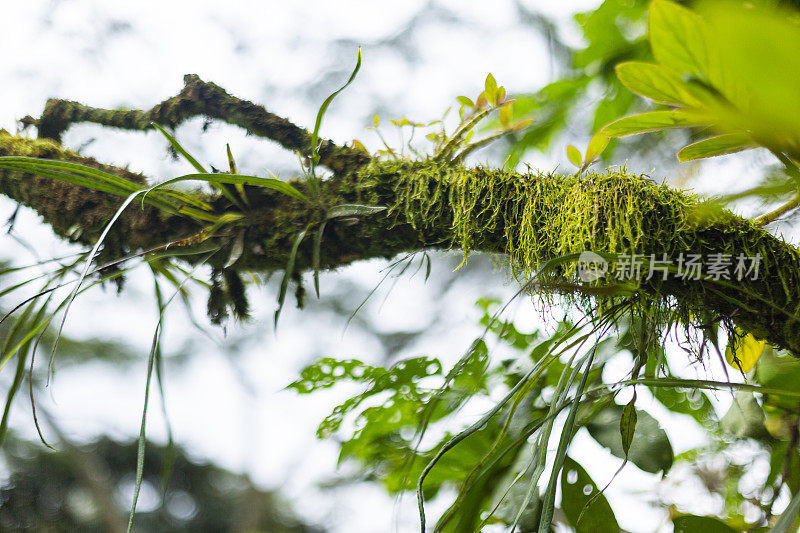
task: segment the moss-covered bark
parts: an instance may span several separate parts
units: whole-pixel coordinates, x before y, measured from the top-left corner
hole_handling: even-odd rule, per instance
[[[375,161],[364,152],[323,141],[320,148],[321,163],[334,171],[333,177],[323,182],[318,200],[310,205],[268,189],[247,188],[248,208],[244,217],[215,234],[211,242],[222,249],[210,261],[219,279],[237,280],[236,272],[283,270],[298,233],[320,226],[326,207],[353,202],[389,208],[374,215],[328,220],[322,240],[320,266],[328,270],[360,260],[431,248],[448,248],[504,254],[517,277],[527,282],[546,260],[587,250],[621,254],[664,255],[673,261],[682,254],[762,256],[760,276],[720,283],[676,278],[644,280],[632,291],[611,301],[641,301],[640,308],[656,308],[662,321],[690,322],[702,328],[715,321],[736,325],[800,356],[800,254],[797,249],[744,219],[722,210],[707,210],[696,197],[655,184],[648,179],[619,172],[577,176],[507,172],[438,161]],[[311,136],[307,131],[253,103],[236,98],[215,85],[190,74],[181,93],[147,111],[99,109],[64,100],[49,101],[41,118],[23,120],[39,128],[38,141],[0,132],[0,156],[25,156],[75,162],[105,170],[144,185],[146,178],[84,157],[61,147],[57,141],[72,122],[92,122],[113,127],[143,130],[153,122],[172,127],[192,116],[202,115],[230,122],[308,156]],[[91,246],[124,199],[44,177],[0,168],[0,193],[37,211],[59,236]],[[103,260],[110,260],[197,235],[206,223],[135,204],[124,213],[103,246]],[[578,302],[587,302],[580,295],[602,293],[597,288],[575,285],[569,265],[549,273],[537,290],[573,291]],[[299,271],[313,268],[313,239],[309,237],[299,246],[295,266]],[[222,197],[204,197],[220,214],[238,210]],[[227,262],[233,248],[238,259],[231,269]],[[305,182],[295,181],[293,185],[309,194]],[[185,255],[190,263],[200,256]]]
[[[385,213],[328,222],[322,243],[321,267],[331,269],[359,260],[430,248],[452,248],[506,254],[519,278],[526,279],[548,258],[588,250],[676,257],[681,253],[763,256],[761,276],[725,284],[675,279],[643,282],[642,291],[658,297],[685,317],[708,316],[728,319],[759,336],[800,355],[800,331],[797,326],[800,302],[800,255],[795,248],[749,222],[723,210],[710,218],[698,217],[702,207],[695,197],[653,183],[645,178],[616,172],[578,177],[555,174],[523,174],[478,168],[456,167],[430,162],[373,162],[352,174],[339,174],[324,183],[322,193],[326,205],[356,202],[390,207]],[[90,245],[123,199],[37,176],[1,170],[0,193],[36,210],[58,235]],[[320,216],[314,208],[270,190],[250,191],[251,209],[232,230],[215,239],[223,248],[232,246],[232,234],[245,231],[246,245],[236,265],[236,270],[269,271],[283,269],[296,234]],[[195,221],[136,204],[128,209],[108,241],[106,257],[153,248],[196,233],[201,228]],[[49,141],[0,135],[0,155],[23,155],[79,162],[143,181],[140,176],[86,159]],[[312,264],[312,239],[307,239],[299,249],[295,267],[306,271]],[[222,252],[215,261],[224,263],[227,255]]]
[[[191,117],[202,116],[221,120],[245,129],[248,133],[273,140],[285,148],[308,156],[311,150],[311,135],[306,130],[252,102],[232,96],[216,84],[204,81],[196,75],[187,75],[184,79],[184,90],[147,111],[123,109],[111,110],[91,107],[75,101],[52,99],[48,101],[40,119],[25,117],[24,123],[37,126],[40,138],[60,141],[61,136],[72,124],[86,122],[117,128],[142,131],[152,127],[152,122],[172,129]],[[340,147],[324,139],[319,149],[320,164],[338,172],[354,168],[367,162],[369,158],[364,152],[344,146]]]

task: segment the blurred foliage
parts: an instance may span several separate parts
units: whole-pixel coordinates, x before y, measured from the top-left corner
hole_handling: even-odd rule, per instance
[[[11,438],[2,449],[3,475],[0,485],[0,528],[4,531],[103,531],[108,532],[125,531],[130,494],[135,478],[137,442],[122,443],[104,437],[94,442],[78,446],[62,441],[59,452],[48,451],[39,444]],[[261,531],[273,533],[320,533],[321,529],[304,524],[294,517],[286,503],[276,493],[259,489],[245,476],[193,460],[180,448],[167,449],[154,443],[147,443],[143,496],[137,516],[137,530],[147,532],[210,531]]]
[[[722,2],[702,3],[698,14],[668,0],[653,1],[649,13],[649,42],[656,62],[629,61],[617,64],[615,69],[620,82],[632,92],[673,108],[667,112],[651,112],[614,121],[603,129],[606,134],[615,137],[676,127],[702,128],[714,135],[684,148],[677,155],[682,161],[730,153],[761,145],[796,159],[800,153],[800,114],[800,87],[795,76],[787,76],[786,72],[800,71],[800,63],[794,51],[800,46],[800,17],[795,11],[778,11],[758,3]]]
[[[643,0],[605,0],[594,10],[576,14],[574,19],[585,45],[577,48],[572,48],[559,41],[556,32],[548,31],[548,37],[556,42],[550,46],[566,51],[565,63],[558,66],[563,70],[557,79],[533,93],[514,94],[516,118],[532,118],[536,121],[531,127],[513,137],[510,144],[507,166],[514,167],[529,150],[547,151],[567,130],[572,138],[587,138],[601,127],[633,110],[641,109],[644,105],[618,81],[614,69],[618,63],[635,59],[648,60],[652,58],[646,37],[646,18],[649,1]],[[660,144],[643,139],[636,147],[626,146],[626,154],[661,149]],[[528,12],[528,18],[540,27],[539,18]],[[613,144],[603,155],[608,158],[614,150]]]

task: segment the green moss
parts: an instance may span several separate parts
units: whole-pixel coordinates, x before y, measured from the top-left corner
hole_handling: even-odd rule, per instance
[[[774,238],[761,228],[695,196],[655,183],[645,176],[628,174],[623,169],[580,176],[551,173],[521,173],[447,165],[430,160],[419,162],[384,162],[371,164],[361,172],[364,190],[373,192],[372,202],[393,199],[388,209],[398,230],[410,225],[421,245],[462,249],[465,260],[472,251],[502,252],[513,275],[521,282],[531,281],[545,261],[587,251],[617,254],[665,255],[674,263],[681,254],[725,254],[763,257],[760,278],[723,282],[655,278],[621,290],[616,282],[580,284],[575,275],[575,262],[566,262],[538,277],[533,292],[547,296],[555,292],[588,309],[627,309],[652,319],[648,321],[665,328],[675,323],[690,324],[703,330],[711,320],[732,327],[735,322],[762,338],[768,338],[799,354],[800,256],[795,248]],[[716,310],[711,317],[707,311],[710,304]]]

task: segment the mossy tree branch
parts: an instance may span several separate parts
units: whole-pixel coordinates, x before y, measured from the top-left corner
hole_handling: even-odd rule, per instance
[[[184,89],[177,95],[167,99],[149,110],[110,110],[92,107],[73,101],[57,99],[49,99],[40,118],[25,117],[22,123],[37,126],[40,138],[60,141],[62,134],[73,124],[87,122],[117,128],[142,131],[152,127],[152,121],[164,127],[175,128],[181,123],[195,116],[203,116],[224,121],[242,128],[251,134],[273,140],[285,148],[308,157],[311,153],[311,134],[306,130],[252,102],[232,96],[216,84],[204,81],[196,75],[191,74],[184,77]],[[370,158],[365,152],[344,146],[339,146],[328,140],[322,140],[319,151],[320,164],[338,173],[365,164]]]
[[[546,259],[585,250],[676,257],[680,254],[762,256],[760,277],[721,284],[707,281],[675,279],[642,281],[637,294],[644,294],[679,318],[699,325],[719,320],[734,324],[800,356],[800,254],[797,249],[748,221],[723,210],[707,214],[698,198],[655,184],[644,177],[615,172],[578,177],[553,174],[527,174],[461,166],[439,161],[367,161],[347,149],[326,164],[336,172],[321,184],[321,205],[357,203],[390,208],[384,213],[328,221],[322,243],[320,267],[332,269],[360,260],[431,248],[449,248],[505,254],[519,277],[526,280]],[[284,268],[294,240],[301,230],[319,222],[319,209],[268,189],[248,188],[249,208],[245,216],[213,239],[224,251],[214,256],[215,268],[225,266],[236,235],[243,235],[246,244],[233,267],[239,271],[272,271]],[[123,199],[47,178],[0,169],[0,193],[37,211],[59,236],[91,245]],[[203,228],[192,219],[136,205],[129,208],[103,248],[106,259],[149,249],[195,234]],[[58,145],[55,141],[0,134],[0,156],[13,155],[79,162],[144,183],[146,178],[87,159]],[[294,267],[300,270],[312,269],[312,243],[307,239],[299,248]],[[88,111],[92,119],[108,125],[122,124],[110,111]],[[157,112],[124,112],[144,128]],[[221,212],[233,209],[224,198],[206,197]],[[269,125],[263,124],[265,137],[285,140],[282,133],[269,131]],[[295,150],[296,141],[278,141]],[[303,180],[292,183],[307,193]],[[297,128],[282,122],[280,128]],[[245,124],[246,116],[235,120]]]

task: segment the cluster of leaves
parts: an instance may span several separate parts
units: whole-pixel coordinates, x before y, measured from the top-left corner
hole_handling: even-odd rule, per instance
[[[621,61],[636,59],[647,60],[652,58],[646,39],[645,22],[649,2],[645,0],[604,0],[596,9],[576,14],[574,20],[586,45],[579,48],[570,48],[559,41],[555,30],[547,25],[546,31],[552,54],[560,49],[565,57],[559,62],[564,71],[559,78],[533,93],[515,94],[514,118],[533,117],[536,121],[531,127],[511,138],[507,166],[514,167],[529,150],[547,151],[565,130],[586,132],[587,137],[607,124],[633,110],[641,109],[642,105],[632,93],[624,88],[615,75],[614,66]],[[658,146],[654,144],[639,143],[638,148],[646,151]],[[541,16],[528,16],[536,26],[541,26]],[[614,143],[603,154],[610,158]]]
[[[375,154],[379,157],[398,159],[407,157],[404,149],[408,148],[410,154],[419,159],[431,157],[436,160],[452,164],[462,163],[467,156],[501,138],[524,131],[534,122],[532,118],[521,118],[515,119],[514,100],[507,98],[505,87],[499,85],[491,73],[486,76],[483,90],[473,99],[466,96],[457,96],[459,120],[453,133],[448,133],[446,129],[446,119],[450,109],[446,111],[442,119],[424,123],[415,122],[406,118],[389,120],[392,124],[400,130],[401,138],[400,149],[391,148],[380,131],[380,119],[376,114],[371,129],[377,133],[384,147]],[[480,139],[473,141],[478,124],[487,123],[496,110],[497,126],[492,132]],[[429,148],[421,151],[412,144],[418,128],[428,132],[424,136],[430,143]],[[354,139],[353,145],[366,151],[362,143]],[[410,128],[409,139],[405,141],[404,128]]]
[[[678,151],[678,160],[682,162],[734,153],[758,147],[770,150],[784,167],[783,172],[766,176],[759,185],[747,191],[724,197],[729,201],[752,195],[768,200],[792,197],[785,207],[758,218],[758,223],[767,224],[800,204],[800,169],[797,164],[800,157],[800,117],[798,113],[800,86],[795,78],[785,74],[800,69],[800,63],[792,51],[800,45],[800,26],[797,22],[797,12],[760,4],[725,2],[705,3],[699,14],[669,0],[655,0],[649,9],[649,42],[655,61],[627,61],[617,64],[614,70],[619,82],[632,93],[647,98],[661,108],[636,115],[617,119],[603,126],[597,125],[584,155],[572,145],[567,148],[568,159],[583,171],[600,157],[611,139],[637,134],[679,129],[690,130],[693,141]]]
[[[696,127],[710,132],[712,136],[687,146],[678,152],[678,160],[685,161],[736,152],[760,145],[796,159],[800,154],[800,117],[798,113],[800,86],[794,76],[785,75],[800,68],[800,61],[792,51],[800,44],[800,29],[792,13],[786,13],[751,4],[736,10],[732,4],[707,4],[704,11],[698,14],[668,0],[658,0],[652,3],[649,13],[649,40],[656,62],[625,62],[616,66],[616,73],[622,84],[635,93],[673,108],[665,111],[653,111],[614,121],[600,130],[608,136],[617,137],[672,128]]]
[[[496,350],[504,354],[499,361],[488,356],[489,338],[478,338],[463,359],[445,374],[440,361],[430,357],[407,358],[386,369],[356,361],[325,358],[307,367],[290,387],[303,395],[350,381],[363,384],[364,391],[340,404],[319,426],[319,437],[341,436],[340,461],[353,461],[361,466],[364,479],[382,482],[390,492],[412,491],[420,479],[421,497],[433,497],[444,487],[454,488],[458,494],[434,531],[479,531],[483,524],[503,524],[533,532],[546,523],[542,516],[552,517],[556,484],[549,484],[543,495],[539,494],[537,465],[545,457],[552,421],[563,408],[569,408],[552,478],[560,480],[561,509],[565,522],[580,532],[620,531],[614,510],[578,458],[567,455],[569,442],[581,427],[624,465],[630,462],[643,472],[667,474],[676,462],[686,463],[703,479],[702,460],[712,455],[729,458],[730,482],[706,486],[723,497],[725,509],[717,516],[688,515],[664,501],[676,530],[687,532],[754,530],[766,531],[778,493],[784,485],[794,495],[800,488],[800,456],[797,452],[797,391],[800,387],[800,361],[768,350],[748,374],[763,386],[679,379],[671,373],[662,341],[648,338],[647,325],[634,319],[626,321],[618,333],[605,336],[592,348],[593,362],[581,372],[581,362],[573,364],[581,336],[573,325],[563,321],[552,335],[520,331],[513,322],[499,319],[494,311],[497,301],[480,299],[481,323],[498,344]],[[662,407],[693,419],[710,434],[709,445],[674,456],[668,436],[651,414],[635,407],[636,390],[645,389]],[[756,520],[745,521],[739,482],[746,468],[734,463],[734,450],[745,440],[752,441],[770,456],[770,474],[752,500],[761,512]],[[508,397],[474,425],[453,435],[465,403],[489,401],[502,388],[511,389]],[[609,359],[628,352],[635,362],[630,380],[619,383],[603,383],[602,372]],[[705,389],[738,389],[737,400],[721,422]],[[614,401],[623,385],[634,385],[634,398],[624,406]],[[795,517],[790,507],[781,519],[791,525]],[[573,350],[554,351],[560,345],[572,346]]]

